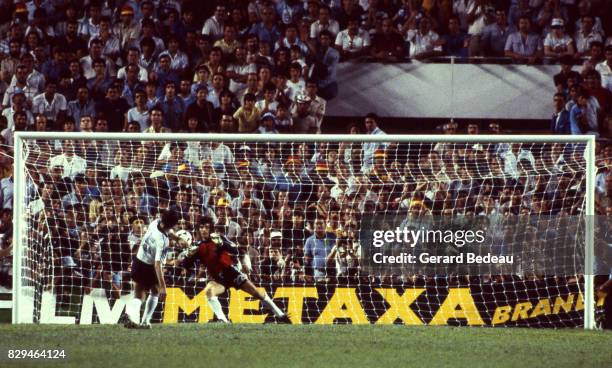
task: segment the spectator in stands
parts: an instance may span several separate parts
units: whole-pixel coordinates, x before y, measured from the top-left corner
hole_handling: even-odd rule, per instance
[[[592,27],[594,31],[602,36],[604,35],[604,31],[602,22],[600,17],[596,16],[597,12],[593,11],[592,3],[591,0],[579,0],[577,8],[578,14],[574,16],[575,22],[575,28],[576,32],[583,31],[583,24],[582,20],[584,16],[590,15],[593,16],[592,21]]]
[[[90,95],[94,102],[98,103],[103,100],[109,88],[113,81],[105,68],[105,64],[103,59],[99,58],[92,61],[94,73],[92,77],[87,80],[87,87],[90,92]]]
[[[320,128],[317,124],[317,120],[311,113],[311,107],[310,109],[311,99],[305,94],[299,94],[296,98],[296,100],[291,109],[291,116],[294,132],[298,134],[306,134],[321,133]]]
[[[220,102],[219,107],[213,110],[213,116],[214,126],[219,126],[219,122],[221,118],[221,116],[226,115],[233,116],[237,109],[237,105],[235,105],[234,100],[234,95],[230,92],[225,90],[220,93]],[[244,102],[244,97],[242,99]]]
[[[360,22],[358,18],[349,20],[347,28],[339,32],[335,40],[335,47],[339,50],[343,60],[348,60],[357,58],[369,54],[370,44],[371,44],[369,32],[360,28]]]
[[[331,263],[335,268],[336,277],[344,277],[353,276],[357,273],[358,261],[359,256],[355,252],[351,239],[344,237],[337,239],[337,244],[332,249],[328,256],[327,255],[328,264]],[[342,234],[346,236],[346,233]]]
[[[448,22],[448,33],[442,37],[443,47],[443,51],[445,55],[460,57],[468,57],[468,49],[469,37],[465,33],[461,32],[459,25],[459,19],[456,17],[451,17]]]
[[[317,122],[317,126],[321,127],[322,125],[326,109],[326,101],[318,95],[318,86],[316,80],[312,79],[306,80],[305,94],[309,97],[311,101],[310,106],[311,111],[310,112],[311,115],[314,116]]]
[[[179,75],[176,71],[171,68],[171,59],[170,55],[166,53],[160,55],[152,73],[150,74],[150,78],[157,83],[157,91],[156,93],[157,97],[161,98],[165,95],[166,91],[166,87],[168,83],[174,83],[175,87],[180,83]]]
[[[243,100],[243,105],[235,112],[233,117],[237,120],[238,124],[238,131],[241,133],[249,133],[254,132],[257,128],[257,123],[261,115],[261,112],[255,105],[256,100],[254,95],[250,94],[246,94]]]
[[[163,55],[168,55],[170,58],[170,69],[179,75],[188,67],[189,63],[188,57],[184,52],[179,49],[179,40],[175,37],[170,37],[167,41],[168,49],[159,55],[160,59]]]
[[[145,129],[144,133],[161,133],[172,132],[169,128],[163,126],[163,109],[158,104],[149,110],[150,122],[150,126],[146,129]]]
[[[480,48],[482,32],[487,24],[492,22],[495,15],[495,8],[491,6],[489,1],[485,0],[468,1],[467,12],[467,18],[468,26],[467,33],[469,36],[468,43],[469,41],[469,56],[478,56],[481,52]]]
[[[255,106],[264,114],[270,112],[276,113],[277,108],[279,104],[276,100],[276,94],[277,90],[275,85],[270,82],[263,86],[263,99],[258,100]]]
[[[72,191],[61,198],[62,204],[62,208],[65,210],[74,206],[89,206],[93,198],[87,194],[87,183],[84,174],[77,174],[73,180]]]
[[[31,127],[34,123],[34,118],[32,113],[29,109],[24,92],[17,91],[17,93],[14,93],[11,99],[11,105],[9,108],[5,108],[2,112],[2,116],[7,119],[7,128],[12,127],[14,119],[13,120],[13,115],[18,112],[25,112],[27,119],[27,125]]]
[[[185,111],[185,106],[183,100],[176,95],[176,84],[172,81],[167,81],[165,85],[165,93],[163,97],[159,102],[164,114],[163,126],[172,131],[178,131],[181,124],[182,124]]]
[[[466,132],[469,135],[476,135],[480,133],[480,129],[478,124],[474,123],[470,123],[467,125]]]
[[[565,55],[570,56],[574,55],[575,51],[571,37],[570,37],[564,33],[564,21],[559,18],[554,18],[551,23],[551,31],[547,35],[544,41],[544,55],[548,57],[559,58]]]
[[[591,42],[596,41],[602,42],[602,38],[601,34],[597,32],[594,28],[594,17],[591,15],[583,15],[580,20],[580,28],[576,32],[574,39],[576,46],[576,56],[579,57],[585,56],[588,53]]]
[[[103,16],[100,21],[100,29],[98,37],[102,43],[102,55],[108,58],[114,62],[116,62],[119,56],[121,49],[120,44],[120,40],[116,36],[112,34],[111,25],[111,21],[109,17]]]
[[[221,94],[225,91],[225,75],[221,72],[217,72],[213,74],[212,79],[211,87],[208,92],[208,101],[212,103],[215,108],[220,107],[220,98]]]
[[[104,115],[108,123],[108,130],[111,132],[119,132],[123,130],[125,118],[125,115],[129,109],[129,106],[127,102],[124,98],[120,97],[119,88],[117,84],[112,84],[107,87],[105,98],[96,105],[96,110],[104,113]]]
[[[52,167],[60,166],[62,169],[62,176],[74,179],[79,174],[85,174],[85,170],[87,167],[87,162],[81,157],[76,154],[75,151],[74,141],[70,140],[65,140],[62,144],[61,154],[54,156],[49,159],[49,167],[52,171]]]
[[[125,79],[123,81],[118,79],[115,82],[121,90],[120,94],[122,98],[126,100],[130,106],[133,106],[135,102],[135,94],[136,90],[140,90],[146,88],[144,84],[138,80],[138,66],[135,64],[131,64],[127,66]]]
[[[508,23],[518,26],[521,17],[525,17],[532,21],[534,20],[535,16],[535,9],[530,6],[530,0],[518,0],[513,2],[509,9],[508,14]]]
[[[263,134],[279,134],[278,130],[275,128],[276,124],[276,119],[273,113],[272,112],[268,112],[264,114],[263,114],[259,122],[259,126],[257,130],[258,133]]]
[[[185,115],[185,119],[196,118],[200,123],[205,131],[217,131],[218,122],[214,118],[214,109],[212,104],[207,99],[208,92],[206,86],[199,86],[196,92],[196,98],[195,102],[188,106]]]
[[[599,134],[599,128],[598,115],[600,108],[596,99],[588,94],[585,90],[578,93],[576,102],[570,110],[570,119],[571,125],[578,128],[580,132],[579,134],[590,134],[598,136]]]
[[[237,38],[237,30],[235,24],[229,23],[224,25],[223,38],[219,40],[214,43],[214,47],[219,47],[222,51],[223,55],[226,57],[233,55],[236,49],[240,44],[239,40]]]
[[[336,240],[334,235],[325,231],[325,220],[318,216],[314,221],[314,234],[305,241],[304,248],[304,264],[310,268],[315,282],[325,282],[328,276],[327,258],[331,251],[335,245]]]
[[[72,58],[81,58],[86,56],[87,52],[87,44],[85,40],[78,35],[78,29],[79,27],[77,19],[71,19],[66,22],[66,32],[60,35],[57,40],[57,44],[60,50],[68,54]]]
[[[131,108],[127,111],[125,121],[124,130],[127,130],[127,124],[131,122],[136,122],[138,125],[138,131],[142,132],[148,128],[149,120],[149,112],[146,106],[146,92],[142,89],[138,89],[134,92],[135,100],[135,106]]]
[[[379,61],[386,62],[395,62],[401,60],[405,52],[404,49],[404,43],[401,36],[393,27],[392,20],[388,18],[382,20],[382,32],[374,34],[372,41],[371,55]]]
[[[567,8],[561,1],[557,0],[545,0],[543,5],[534,21],[535,21],[538,27],[542,30],[542,34],[544,35],[548,34],[551,30],[551,25],[554,19],[558,19],[563,20],[564,24],[568,24],[569,18]]]
[[[274,52],[283,47],[289,49],[294,46],[299,48],[303,54],[308,54],[309,50],[306,44],[300,40],[298,32],[298,27],[294,22],[285,26],[284,36],[277,41],[274,46]]]
[[[605,60],[596,65],[595,70],[600,74],[602,87],[606,88],[612,92],[612,45],[608,45],[605,49]]]
[[[46,79],[51,79],[58,80],[67,72],[68,66],[65,57],[65,53],[57,46],[53,46],[52,50],[52,54],[53,58],[45,61],[41,60],[39,62],[39,68],[41,69],[41,73],[45,76]]]
[[[87,81],[83,75],[79,61],[76,59],[71,59],[68,64],[68,71],[61,75],[59,82],[59,91],[65,96],[68,101],[71,101],[77,98],[77,92],[79,87],[83,86],[87,87]],[[92,93],[89,93],[90,98]]]
[[[22,55],[21,60],[21,64],[25,66],[27,75],[26,80],[27,84],[35,89],[40,92],[44,90],[45,80],[45,76],[36,69],[34,68],[35,64],[35,60],[33,54],[27,53]],[[11,81],[12,86],[16,81],[15,75]],[[40,65],[36,65],[37,68],[40,68]]]
[[[330,7],[324,5],[319,8],[318,18],[310,26],[310,39],[314,42],[319,39],[319,35],[321,31],[325,30],[329,31],[334,40],[340,29],[340,26],[337,20],[331,18],[331,11]]]
[[[550,129],[553,134],[580,134],[578,127],[571,124],[569,113],[565,108],[566,103],[564,94],[559,92],[555,94],[553,99],[555,111],[551,120],[551,127]]]
[[[80,123],[82,118],[86,116],[90,118],[96,114],[95,104],[89,97],[89,91],[86,85],[81,85],[77,91],[77,97],[75,100],[68,102],[68,116],[73,118],[76,123],[76,130],[81,131]]]
[[[259,81],[258,76],[256,71],[252,73],[248,73],[246,79],[245,89],[240,92],[237,97],[240,101],[247,93],[251,93],[255,95],[260,101],[261,99],[262,91],[259,90]]]
[[[224,5],[220,3],[216,7],[214,15],[206,20],[202,29],[202,34],[207,36],[214,40],[222,39],[224,32],[224,26],[227,19],[228,14],[226,9]]]
[[[250,28],[249,33],[256,35],[259,41],[266,43],[271,46],[275,44],[281,37],[281,31],[275,20],[276,15],[275,11],[273,7],[270,3],[265,3],[267,4],[263,5],[260,13],[260,17],[261,21],[255,24]]]
[[[604,58],[603,47],[603,43],[597,41],[593,41],[590,45],[589,54],[589,58],[584,61],[582,67],[581,74],[586,74],[589,70],[594,70],[596,65],[600,63]]]
[[[348,24],[351,19],[361,19],[364,12],[364,9],[354,0],[342,0],[339,8],[333,18],[339,22],[339,28],[344,29],[348,27]]]
[[[336,71],[340,59],[340,55],[338,51],[331,47],[332,37],[331,33],[326,30],[320,32],[319,37],[319,47],[316,53],[314,67],[312,73],[312,77],[319,80],[318,81],[319,96],[328,101],[336,97],[338,93],[338,85]]]
[[[32,112],[35,114],[44,114],[49,119],[55,121],[62,121],[67,112],[67,103],[66,98],[62,94],[56,93],[57,89],[57,80],[50,79],[46,81],[45,92],[35,97],[34,98],[32,104]]]
[[[581,77],[579,73],[572,70],[574,60],[571,56],[567,55],[560,58],[561,69],[560,73],[556,74],[553,79],[553,80],[558,92],[564,93],[568,93],[568,87],[569,89],[568,80],[573,79],[577,83],[581,82]]]
[[[386,143],[374,142],[368,142],[362,144],[362,153],[363,157],[362,162],[362,172],[367,173],[372,169],[373,163],[374,152],[380,149],[386,149]],[[368,113],[364,119],[365,129],[368,135],[385,135],[386,133],[381,129],[378,126],[379,117],[374,113]]]
[[[288,257],[284,257],[281,249],[275,246],[271,246],[267,248],[268,254],[262,259],[260,264],[259,269],[262,274],[262,281],[281,281],[285,274],[286,262]],[[275,233],[282,234],[279,232],[272,232],[276,235]]]
[[[298,63],[291,63],[289,66],[289,78],[286,83],[286,87],[285,94],[290,101],[295,101],[296,96],[301,93],[305,92],[305,87],[306,87],[304,79],[302,77],[302,66]]]
[[[405,40],[410,43],[409,50],[409,57],[417,59],[424,59],[436,56],[441,55],[443,41],[440,39],[438,34],[431,29],[431,21],[429,18],[423,17],[418,22],[415,27],[408,30],[405,36]]]
[[[226,73],[227,77],[229,80],[229,90],[233,93],[237,95],[241,94],[247,87],[247,79],[249,74],[253,74],[257,72],[256,64],[247,62],[247,56],[246,49],[242,46],[236,46],[234,53],[234,57],[235,61],[228,66]]]
[[[25,96],[27,104],[31,106],[33,99],[38,93],[38,88],[30,86],[27,82],[27,78],[28,74],[26,65],[21,64],[17,66],[15,75],[13,77],[13,81],[11,81],[11,85],[5,90],[4,97],[2,103],[2,107],[5,108],[9,107],[12,100],[13,94],[22,94]]]
[[[11,39],[13,40],[9,40],[9,52],[7,56],[1,61],[0,66],[0,74],[1,79],[7,83],[10,83],[11,80],[16,71],[16,69],[20,62],[22,51],[22,46],[20,40],[16,39]]]
[[[79,35],[86,40],[96,37],[99,33],[99,25],[102,15],[100,4],[96,2],[92,2],[88,8],[88,13],[89,17],[84,19],[80,24],[79,29]]]
[[[27,115],[23,112],[15,112],[12,117],[13,122],[0,132],[0,135],[2,139],[2,144],[13,147],[14,143],[14,136],[16,131],[25,131],[27,126]]]
[[[542,53],[542,44],[540,38],[537,34],[531,32],[531,20],[527,17],[524,16],[519,19],[519,30],[509,35],[505,47],[505,56],[510,57],[516,62],[532,64],[536,62]]]
[[[290,113],[288,105],[283,104],[278,104],[275,116],[276,122],[276,126],[280,133],[288,133],[293,131],[293,119]]]
[[[120,21],[113,28],[113,32],[117,37],[120,43],[121,48],[126,49],[137,40],[140,30],[138,23],[134,19],[134,10],[132,6],[128,5],[124,5],[121,9],[119,14],[120,16]],[[134,63],[134,61],[130,61],[130,63]]]
[[[113,76],[115,75],[114,62],[103,55],[103,50],[102,41],[98,38],[93,38],[89,43],[89,54],[86,56],[80,59],[80,62],[83,73],[83,75],[86,79],[90,79],[96,77],[99,73],[95,69],[94,61],[101,60],[102,64],[102,70],[104,71],[104,75]]]
[[[166,49],[164,40],[161,38],[156,36],[156,22],[151,19],[146,19],[141,22],[141,36],[140,41],[141,43],[145,42],[148,44],[145,46],[151,46],[151,41],[152,41],[153,50],[148,50],[143,47],[142,50],[143,56],[147,57],[150,55],[157,57],[159,55]],[[149,39],[150,41],[144,41]]]
[[[128,65],[133,64],[138,67],[137,76],[138,81],[145,83],[148,81],[148,72],[146,68],[139,64],[141,57],[140,50],[136,47],[130,47],[127,52],[126,61],[126,65],[119,69],[117,73],[117,79],[126,79],[126,70]]]
[[[594,70],[589,70],[585,75],[584,81],[583,85],[585,90],[593,97],[597,100],[602,114],[608,114],[612,107],[612,92],[606,89],[601,86],[601,78],[598,72]]]
[[[498,122],[491,122],[490,124],[489,122],[488,128],[489,134],[501,134],[502,131],[501,126]]]

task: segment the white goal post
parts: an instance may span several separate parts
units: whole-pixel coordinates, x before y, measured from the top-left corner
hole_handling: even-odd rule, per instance
[[[422,145],[451,145],[453,150],[464,152],[466,147],[476,150],[487,150],[486,145],[507,144],[511,152],[513,145],[566,145],[579,144],[585,147],[583,152],[584,166],[578,169],[584,172],[584,199],[580,214],[585,217],[595,217],[595,177],[596,173],[595,144],[595,136],[523,135],[291,135],[191,134],[175,133],[161,134],[89,133],[91,134],[51,132],[15,132],[14,197],[13,296],[12,323],[30,323],[41,322],[35,315],[40,303],[40,285],[31,285],[43,282],[31,279],[40,276],[39,271],[32,271],[31,256],[37,250],[29,248],[28,235],[29,227],[28,207],[30,198],[28,193],[29,175],[36,171],[36,166],[26,167],[26,156],[29,150],[28,143],[36,141],[69,141],[156,142],[228,142],[250,145],[276,143],[280,145],[290,145],[298,142],[306,144],[337,143],[350,143],[360,145],[364,143],[391,143],[398,147],[404,145],[417,149]],[[593,221],[586,221],[584,235],[584,264],[578,267],[584,271],[580,298],[584,304],[583,317],[584,329],[595,329],[594,258],[594,238]],[[364,316],[367,315],[366,323],[377,323],[369,317],[375,314],[380,317],[379,313],[370,311],[366,305]],[[405,161],[416,160],[414,165],[418,166],[420,157],[410,159],[406,153]],[[346,285],[335,281],[334,288],[340,288]],[[512,309],[514,313],[520,320],[520,311]],[[335,299],[337,293],[326,298]],[[348,318],[355,322],[354,314]],[[370,293],[377,290],[372,285]]]

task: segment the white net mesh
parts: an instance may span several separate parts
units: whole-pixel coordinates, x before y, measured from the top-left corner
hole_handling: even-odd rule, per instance
[[[226,142],[180,142],[25,140],[21,159],[25,159],[25,216],[20,296],[29,295],[20,305],[32,305],[29,318],[34,322],[115,323],[131,291],[130,264],[146,227],[164,209],[175,209],[181,218],[177,227],[191,232],[195,244],[200,240],[197,224],[204,215],[214,218],[215,230],[235,242],[240,249],[242,269],[256,285],[264,288],[289,315],[294,323],[376,323],[559,326],[582,326],[583,318],[584,229],[579,221],[585,214],[586,176],[585,143],[453,143],[243,142],[230,136]],[[438,269],[433,274],[409,267],[372,267],[364,240],[364,218],[387,216],[405,221],[439,217],[483,219],[493,241],[488,245],[520,259],[520,267],[492,266],[478,273]],[[195,321],[205,322],[214,318],[202,293],[208,277],[198,264],[186,265],[179,262],[177,244],[172,244],[164,270],[169,293],[154,315],[154,321],[172,322]],[[233,322],[264,322],[269,316],[247,294],[231,289],[219,299]],[[521,235],[504,222],[511,218],[528,219]],[[554,265],[546,264],[552,253]],[[560,265],[562,272],[552,272]]]

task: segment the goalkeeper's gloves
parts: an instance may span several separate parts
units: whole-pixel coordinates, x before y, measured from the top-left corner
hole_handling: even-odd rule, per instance
[[[189,258],[193,257],[197,252],[199,248],[196,244],[192,246],[188,247],[181,252],[177,257],[178,262],[182,262]]]
[[[218,246],[222,245],[223,244],[223,240],[221,235],[218,233],[213,233],[210,235],[211,241],[212,241]]]

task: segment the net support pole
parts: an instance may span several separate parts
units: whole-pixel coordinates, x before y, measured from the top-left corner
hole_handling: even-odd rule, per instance
[[[13,245],[12,249],[13,255],[13,274],[12,307],[12,324],[25,323],[20,314],[21,309],[22,277],[22,266],[25,234],[23,233],[25,220],[24,217],[24,211],[25,178],[25,164],[23,160],[23,139],[17,133],[15,137],[14,166],[14,184],[13,207]]]
[[[595,159],[596,161],[595,148],[596,144],[594,136],[590,136],[585,152],[586,166],[586,180],[585,205],[586,209],[585,224],[585,249],[584,282],[584,289],[583,293],[584,299],[584,329],[593,329],[596,327],[595,322],[595,299],[594,276],[594,261],[595,213],[595,186],[596,168]]]

